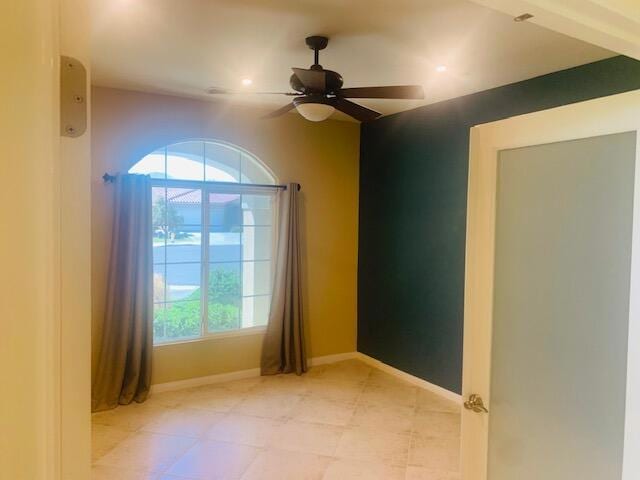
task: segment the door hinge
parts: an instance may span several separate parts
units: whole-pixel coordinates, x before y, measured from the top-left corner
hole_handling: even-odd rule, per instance
[[[86,70],[80,61],[74,58],[61,55],[60,68],[60,135],[68,137],[79,137],[86,131],[87,125],[87,77]]]

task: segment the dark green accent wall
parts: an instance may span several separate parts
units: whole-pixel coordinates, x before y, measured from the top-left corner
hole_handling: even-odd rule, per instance
[[[461,393],[465,235],[469,132],[472,126],[513,116],[640,88],[640,62],[621,56],[608,59],[386,117],[361,127],[358,295],[358,350],[383,362],[455,392]]]

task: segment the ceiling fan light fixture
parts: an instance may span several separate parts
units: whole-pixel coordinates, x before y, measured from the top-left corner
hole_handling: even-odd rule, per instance
[[[301,97],[294,100],[294,104],[298,113],[306,119],[315,122],[320,122],[329,118],[335,112],[335,107],[329,103],[326,98]]]

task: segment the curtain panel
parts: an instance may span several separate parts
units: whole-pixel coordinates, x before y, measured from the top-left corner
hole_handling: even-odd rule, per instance
[[[151,383],[151,360],[153,344],[153,277],[151,180],[148,175],[118,175],[115,181],[116,196],[106,306],[102,340],[96,375],[92,387],[92,412],[114,408],[120,404],[128,404],[133,401],[142,402],[147,398]]]
[[[305,348],[301,291],[301,265],[299,219],[299,185],[291,182],[286,190],[279,192],[279,225],[273,293],[266,335],[264,340],[261,361],[261,375],[267,375],[294,372],[299,375],[307,371],[307,362]]]

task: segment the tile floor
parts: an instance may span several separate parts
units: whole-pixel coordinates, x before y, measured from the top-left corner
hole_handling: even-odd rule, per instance
[[[134,404],[93,415],[93,480],[177,480],[181,479],[204,480],[350,480],[458,480],[460,412],[457,405],[355,360],[314,367],[303,378],[292,375],[246,379],[153,395],[145,404]]]

